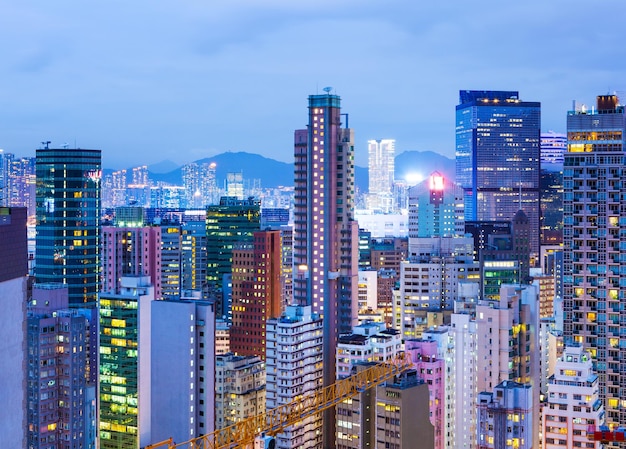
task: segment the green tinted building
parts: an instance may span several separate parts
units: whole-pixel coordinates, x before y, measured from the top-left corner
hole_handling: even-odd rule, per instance
[[[45,148],[36,150],[36,236],[35,277],[37,283],[61,282],[68,285],[70,307],[92,306],[96,304],[99,285],[100,265],[100,249],[101,150],[67,149],[53,149]]]

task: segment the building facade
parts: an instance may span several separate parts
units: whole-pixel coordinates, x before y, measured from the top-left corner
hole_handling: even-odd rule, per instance
[[[266,376],[265,363],[257,356],[238,356],[230,353],[216,355],[215,403],[216,429],[227,427],[247,418],[258,415],[265,412]]]
[[[232,318],[232,324],[230,330],[230,348],[232,352],[238,355],[258,356],[265,361],[266,331],[266,321],[271,318],[276,318],[280,316],[282,311],[281,294],[282,289],[281,280],[281,240],[280,231],[271,231],[258,231],[253,234],[253,243],[233,248],[232,285],[232,298],[231,302]]]
[[[2,359],[0,366],[0,376],[2,383],[0,390],[0,400],[3,405],[0,409],[0,429],[2,429],[2,441],[7,447],[26,448],[26,411],[31,405],[26,399],[27,380],[26,375],[26,319],[28,259],[26,226],[27,218],[27,208],[14,208],[0,207],[0,300],[3,310],[0,320],[0,352]]]
[[[367,201],[367,208],[386,213],[390,213],[395,207],[393,193],[393,188],[395,173],[395,139],[368,140],[368,165],[369,185]]]
[[[36,448],[61,447],[75,449],[87,449],[96,447],[96,422],[95,385],[88,384],[88,360],[89,324],[87,318],[76,309],[68,309],[68,288],[66,284],[36,284],[33,288],[33,293],[28,312],[28,354],[27,359],[29,376],[27,394],[29,402],[28,413],[28,448]]]
[[[425,181],[409,188],[409,238],[444,236],[460,236],[464,234],[464,214],[463,191],[459,186],[439,173],[434,171]]]
[[[295,131],[294,162],[294,245],[293,253],[294,267],[300,268],[300,273],[294,275],[294,301],[301,305],[311,305],[313,312],[323,317],[324,329],[324,386],[335,382],[335,356],[338,334],[350,332],[357,320],[357,293],[358,251],[352,251],[358,247],[358,225],[354,218],[355,185],[354,174],[354,133],[349,127],[342,127],[341,119],[340,96],[328,94],[310,95],[308,101],[308,129]],[[330,425],[324,430],[325,447],[334,445],[334,410],[325,412],[325,426]]]
[[[135,276],[149,276],[155,289],[155,297],[161,297],[161,228],[152,226],[124,227],[102,226],[102,292],[111,293],[120,293],[122,277]]]
[[[36,231],[35,278],[38,283],[64,282],[69,286],[70,307],[95,306],[100,280],[100,207],[101,151],[80,149],[45,149],[36,149]]]
[[[532,423],[536,417],[534,412],[532,386],[512,381],[502,381],[490,392],[480,392],[478,398],[478,449],[491,449],[511,447],[522,449],[538,448],[538,433],[533,434],[534,429]]]
[[[626,176],[626,111],[615,96],[598,96],[595,110],[589,111],[582,109],[569,112],[567,117],[568,149],[564,156],[564,223],[563,282],[564,336],[566,344],[573,342],[581,344],[590,352],[595,364],[600,386],[600,396],[605,408],[607,425],[616,425],[626,423],[626,375],[626,347],[622,342],[623,336],[620,332],[626,322],[626,275],[622,267],[626,259],[626,251],[620,237],[626,232],[626,221],[624,212],[626,187],[623,180]]]
[[[539,254],[540,178],[540,126],[541,122],[540,103],[521,101],[517,91],[460,91],[460,103],[456,108],[456,181],[464,189],[465,216],[467,220],[511,220],[521,208],[530,220],[532,242],[531,247],[533,254]]]
[[[312,306],[287,306],[283,315],[278,318],[273,318],[267,321],[267,339],[266,362],[267,369],[266,386],[266,408],[272,409],[290,402],[301,396],[315,392],[323,387],[323,326],[322,319],[312,312]],[[276,435],[276,449],[292,449],[301,447],[322,449],[322,423],[321,414],[316,414],[303,420],[298,424],[288,427],[281,433]]]
[[[604,409],[599,397],[599,378],[593,371],[591,355],[580,346],[571,346],[565,348],[563,355],[557,361],[554,374],[549,377],[546,402],[543,406],[543,448],[548,449],[555,449],[561,447],[573,447],[600,448],[602,444],[598,441],[590,441],[587,437],[588,426],[599,426],[604,424]]]

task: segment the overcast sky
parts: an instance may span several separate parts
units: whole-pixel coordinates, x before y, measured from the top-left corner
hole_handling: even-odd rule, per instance
[[[566,113],[574,100],[591,105],[598,94],[626,91],[626,0],[528,0],[516,2],[497,0],[449,1],[395,0],[244,0],[20,1],[0,0],[0,148],[21,155],[32,155],[42,140],[51,140],[53,148],[63,145],[102,149],[105,168],[120,168],[171,160],[180,164],[227,151],[249,151],[291,163],[293,159],[293,131],[307,125],[307,97],[330,85],[342,99],[342,106],[356,135],[358,165],[367,166],[366,140],[376,138],[395,138],[397,153],[409,150],[431,150],[454,157],[454,114],[459,89],[518,90],[522,100],[542,102],[542,129],[564,132]]]

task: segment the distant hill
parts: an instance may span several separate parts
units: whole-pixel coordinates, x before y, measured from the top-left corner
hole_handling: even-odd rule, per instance
[[[228,152],[219,154],[214,157],[201,159],[196,163],[216,163],[216,178],[219,186],[224,186],[227,174],[233,172],[243,172],[243,177],[248,180],[259,179],[262,188],[270,188],[293,185],[294,167],[293,163],[282,162],[253,153],[241,152]],[[396,156],[395,163],[395,179],[407,179],[407,175],[418,173],[424,178],[436,171],[451,179],[455,178],[455,161],[432,151],[406,151]],[[166,161],[149,166],[150,180],[182,185],[182,167],[177,167],[170,161]],[[362,192],[366,192],[368,188],[368,168],[356,166],[355,171],[355,180],[357,188]],[[104,174],[110,173],[114,170],[105,169]],[[173,170],[165,171],[167,167],[175,167]],[[132,169],[128,168],[127,173],[132,173]]]
[[[150,164],[148,167],[149,172],[154,173],[162,174],[167,173],[174,171],[179,168],[179,165],[174,162],[170,160],[165,160],[155,164]]]

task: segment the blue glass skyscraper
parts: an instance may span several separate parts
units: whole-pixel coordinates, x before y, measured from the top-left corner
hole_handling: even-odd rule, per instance
[[[92,306],[96,304],[99,286],[100,266],[100,207],[101,151],[81,149],[57,149],[46,148],[36,150],[36,234],[35,277],[37,283],[45,283],[60,282],[68,285],[70,307]]]
[[[517,91],[460,91],[460,103],[456,108],[456,181],[464,189],[465,219],[469,221],[512,220],[519,209],[523,210],[530,221],[531,233],[531,254],[539,255],[540,179],[540,102],[522,102]]]

